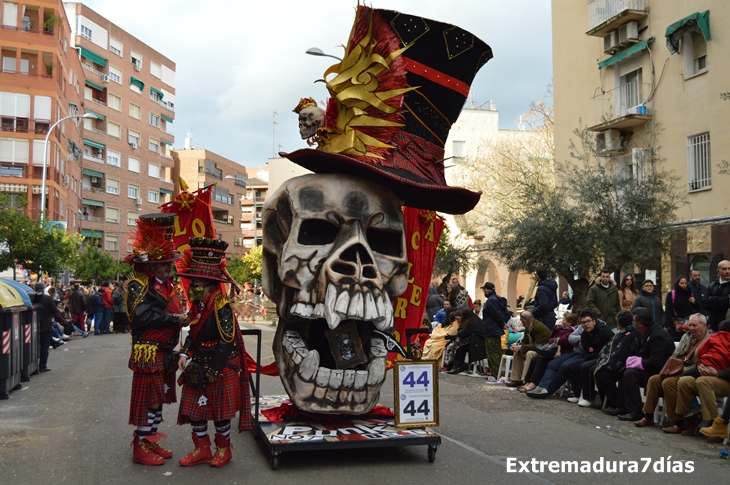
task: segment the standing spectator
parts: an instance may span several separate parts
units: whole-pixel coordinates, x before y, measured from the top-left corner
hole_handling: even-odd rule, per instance
[[[557,283],[554,279],[548,278],[546,268],[540,267],[534,272],[537,282],[537,286],[532,313],[533,317],[544,324],[551,331],[556,321],[555,309],[558,305],[557,296]]]
[[[92,294],[89,300],[89,314],[93,316],[94,335],[101,335],[103,331],[102,323],[103,319],[103,312],[104,310],[102,296],[99,292],[97,287],[92,287]]]
[[[112,295],[113,310],[114,314],[113,320],[114,324],[114,333],[127,333],[126,328],[128,324],[128,320],[124,303],[126,296],[126,279],[122,279],[117,285]]]
[[[619,385],[619,394],[623,395],[624,403],[627,413],[618,416],[619,420],[630,421],[638,421],[645,415],[641,412],[643,405],[640,392],[641,388],[646,386],[649,378],[653,375],[658,374],[675,349],[674,343],[664,329],[654,322],[650,308],[638,307],[632,310],[634,317],[634,324],[637,330],[643,333],[640,345],[639,355],[627,358],[626,369]]]
[[[589,290],[585,307],[595,309],[597,317],[605,321],[609,328],[613,329],[617,327],[616,316],[620,309],[620,305],[618,291],[615,284],[611,279],[611,275],[609,270],[604,268],[596,282]]]
[[[718,264],[717,270],[718,278],[710,284],[707,294],[701,301],[701,306],[703,310],[707,311],[709,315],[708,324],[713,331],[717,331],[719,323],[725,319],[730,305],[730,261],[724,260]]]
[[[593,309],[585,308],[580,312],[580,323],[583,328],[581,339],[584,361],[580,362],[576,361],[568,365],[567,372],[575,397],[567,399],[571,402],[577,402],[579,406],[586,407],[594,406],[594,385],[592,369],[596,364],[601,350],[612,338],[614,334],[603,321],[597,318]],[[580,397],[582,391],[582,399]]]
[[[104,281],[100,289],[100,293],[102,298],[103,308],[102,323],[101,327],[102,333],[106,334],[111,333],[110,327],[111,319],[111,315],[113,304],[112,297],[112,293],[109,287],[109,281]]]
[[[676,281],[675,288],[665,296],[665,308],[663,325],[675,342],[679,342],[682,337],[689,328],[687,324],[690,315],[699,311],[699,302],[695,299],[693,294],[688,287],[688,278],[684,276],[680,276]]]
[[[474,306],[473,311],[476,316],[481,320],[482,316],[481,315],[482,306],[482,302],[480,299],[476,299],[473,303]]]
[[[551,333],[549,329],[539,321],[535,320],[531,312],[527,311],[523,311],[520,315],[520,320],[525,329],[523,338],[521,342],[513,344],[510,348],[514,354],[512,370],[510,376],[510,381],[505,384],[509,387],[519,387],[523,385],[523,379],[527,369],[525,369],[525,361],[527,352],[534,350],[536,345],[547,343]]]
[[[701,284],[701,273],[698,269],[694,269],[690,271],[688,288],[689,288],[693,295],[697,304],[700,308],[699,312],[706,316],[709,316],[709,312],[701,308],[701,303],[703,298],[708,295],[708,288],[704,285]]]
[[[34,304],[40,304],[40,309],[38,313],[39,323],[40,351],[40,355],[39,372],[48,372],[52,370],[47,367],[49,353],[49,349],[53,332],[53,321],[57,314],[61,315],[53,299],[49,294],[45,293],[45,285],[41,282],[37,282],[34,287],[36,292],[33,301]],[[61,317],[61,324],[63,320]]]
[[[632,308],[633,302],[639,293],[634,283],[634,276],[631,274],[626,274],[623,279],[619,291],[620,304],[621,310],[625,310],[630,311]]]
[[[486,344],[486,349],[488,364],[491,375],[496,377],[496,373],[499,368],[502,354],[501,339],[507,324],[507,320],[505,311],[506,307],[506,303],[496,293],[494,284],[486,281],[482,287],[485,299],[482,309],[482,320]]]
[[[622,309],[617,315],[618,331],[609,343],[602,348],[598,361],[593,370],[595,382],[600,396],[605,402],[604,413],[613,416],[617,416],[626,412],[623,406],[623,396],[617,395],[617,384],[622,378],[627,358],[638,354],[640,341],[642,335],[634,326],[632,312]]]
[[[451,287],[448,298],[451,304],[451,306],[457,310],[465,310],[470,309],[473,305],[469,296],[467,290],[460,286],[456,285]]]
[[[646,308],[650,310],[654,322],[663,325],[664,320],[664,316],[660,299],[654,292],[655,286],[653,280],[647,279],[642,282],[642,288],[638,297],[634,301],[632,305],[632,310],[638,308]]]
[[[83,331],[86,332],[85,319],[85,313],[87,308],[85,295],[77,282],[74,285],[73,291],[69,297],[69,310],[70,310],[73,323]]]
[[[431,285],[429,288],[429,292],[426,305],[426,317],[428,318],[429,322],[433,321],[436,314],[443,306],[444,300],[443,296],[439,294],[435,286]]]

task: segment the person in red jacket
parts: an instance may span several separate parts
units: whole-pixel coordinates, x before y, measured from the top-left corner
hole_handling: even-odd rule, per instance
[[[101,286],[100,293],[102,297],[103,307],[103,311],[101,327],[101,333],[106,334],[111,333],[110,327],[111,317],[111,310],[113,305],[112,300],[112,295],[111,291],[109,287],[109,281],[104,281]]]

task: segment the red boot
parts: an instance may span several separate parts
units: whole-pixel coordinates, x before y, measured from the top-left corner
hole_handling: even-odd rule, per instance
[[[169,459],[173,456],[173,452],[170,450],[163,447],[157,442],[152,442],[152,451],[159,456],[165,459]],[[168,437],[165,433],[157,432],[154,436],[161,438],[166,438]]]
[[[163,457],[158,455],[153,451],[154,445],[159,438],[155,436],[151,436],[140,438],[135,431],[132,444],[133,450],[133,462],[142,464],[148,466],[155,466],[164,464],[165,461]]]
[[[221,467],[228,463],[232,458],[230,438],[229,436],[224,436],[216,432],[215,437],[215,442],[217,449],[215,454],[210,462],[210,466],[215,467]]]
[[[209,437],[207,434],[202,438],[198,438],[197,434],[193,431],[192,436],[195,447],[193,451],[181,459],[179,461],[180,465],[185,466],[192,466],[210,462],[212,457],[211,446],[211,442]]]

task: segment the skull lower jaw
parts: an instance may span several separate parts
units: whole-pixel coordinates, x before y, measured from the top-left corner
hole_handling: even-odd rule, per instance
[[[324,330],[328,326],[324,319],[305,322],[280,320],[274,340],[273,348],[280,376],[283,384],[293,403],[301,410],[322,413],[362,414],[371,410],[377,403],[385,379],[387,351],[382,340],[370,335],[374,328],[372,323],[363,321],[357,322],[358,330],[368,362],[353,369],[337,369],[334,358],[325,344]]]

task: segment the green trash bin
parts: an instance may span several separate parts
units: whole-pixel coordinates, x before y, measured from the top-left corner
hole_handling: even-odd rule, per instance
[[[22,357],[21,381],[26,382],[30,381],[30,376],[38,373],[39,369],[40,353],[40,342],[39,327],[37,313],[41,305],[31,303],[36,294],[35,290],[31,289],[28,285],[9,279],[0,279],[0,283],[5,283],[17,290],[21,297],[26,308],[21,314],[20,318]]]
[[[22,341],[21,316],[23,312],[27,310],[19,291],[6,283],[0,281],[0,399],[8,399],[10,391],[20,388],[21,384],[21,374],[23,366],[22,351]]]

